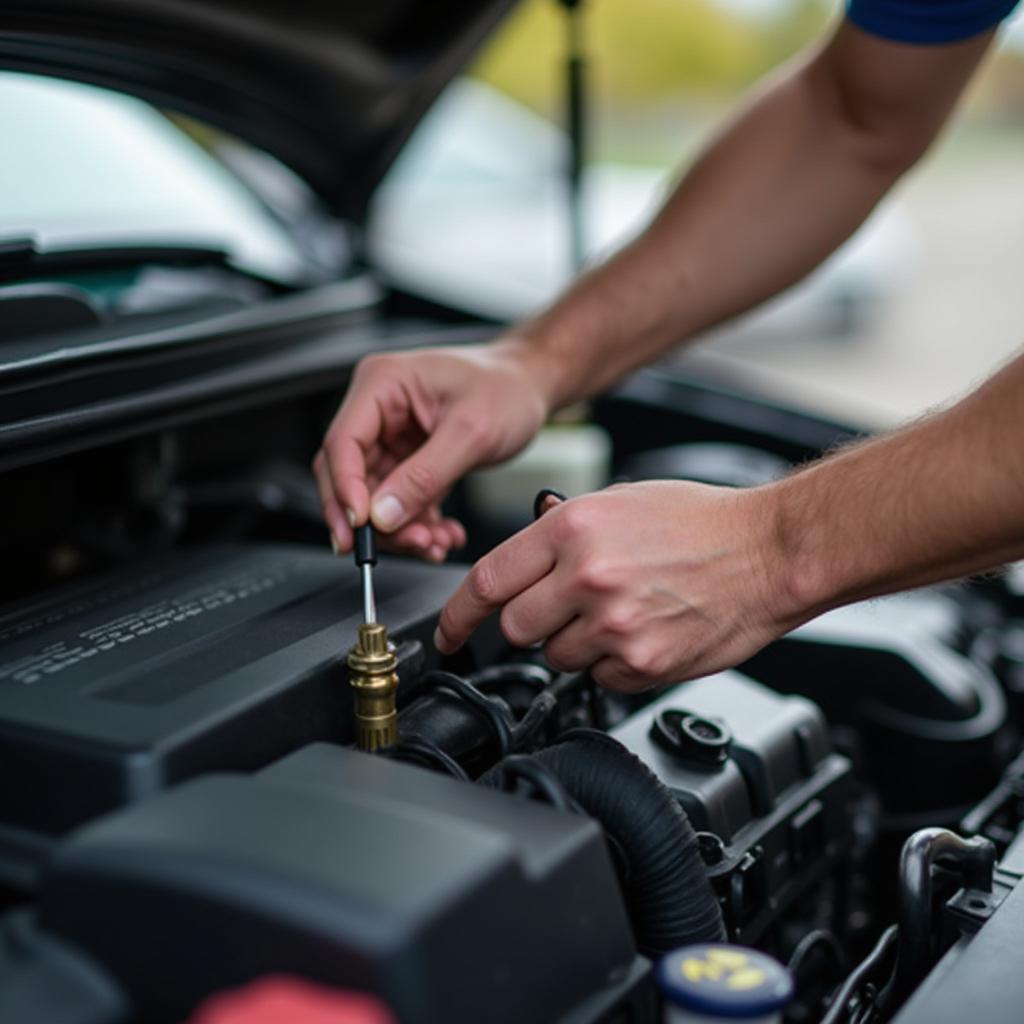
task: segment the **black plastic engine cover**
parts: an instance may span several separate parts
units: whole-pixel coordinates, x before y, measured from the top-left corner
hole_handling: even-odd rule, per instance
[[[350,561],[301,546],[256,545],[177,552],[0,617],[0,868],[23,834],[55,835],[123,804],[156,793],[169,784],[212,769],[253,769],[319,738],[347,742],[351,729],[351,700],[343,658],[354,640],[361,610],[358,576]],[[376,573],[379,613],[397,641],[417,637],[427,644],[442,605],[462,577],[463,570],[384,558]]]
[[[649,986],[649,969],[637,960],[627,915],[601,830],[595,821],[424,770],[328,744],[315,744],[252,777],[217,775],[198,778],[86,827],[61,846],[43,880],[37,908],[45,932],[82,947],[126,988],[137,1016],[151,1024],[180,1021],[206,995],[268,973],[285,972],[380,995],[404,1022],[419,1024],[542,1024],[561,1019],[590,1020],[578,1008],[596,998],[637,1000]]]

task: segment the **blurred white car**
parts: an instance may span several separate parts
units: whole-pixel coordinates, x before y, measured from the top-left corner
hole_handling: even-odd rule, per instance
[[[403,288],[497,320],[516,319],[548,303],[572,277],[568,194],[564,175],[567,147],[565,135],[547,120],[480,80],[464,77],[455,81],[431,111],[376,195],[369,225],[369,243],[376,262]],[[917,245],[913,228],[896,203],[888,203],[833,257],[808,280],[735,326],[730,333],[748,335],[843,336],[861,325],[913,267]],[[589,261],[606,254],[641,229],[659,205],[675,173],[670,169],[598,162],[587,169],[584,182],[585,240]]]

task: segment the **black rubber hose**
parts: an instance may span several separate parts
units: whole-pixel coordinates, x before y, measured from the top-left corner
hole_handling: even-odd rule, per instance
[[[625,864],[621,880],[639,951],[653,958],[688,943],[726,939],[723,917],[698,849],[697,837],[684,811],[660,780],[638,758],[610,736],[591,730],[572,730],[556,744],[530,755],[553,772],[572,798],[591,816],[600,822]],[[499,766],[481,778],[486,783],[497,777]]]
[[[892,1008],[894,999],[905,999],[928,971],[932,957],[933,927],[933,898],[932,869],[938,859],[951,862],[961,873],[967,888],[991,893],[996,850],[991,840],[978,836],[966,839],[948,830],[940,828],[927,828],[914,833],[905,842],[901,851],[900,863],[899,949],[895,978],[882,994],[881,999],[886,1009]]]
[[[550,685],[554,673],[540,665],[529,663],[506,663],[485,667],[475,671],[466,676],[466,681],[479,689],[484,690],[496,684],[518,684],[538,692],[542,691]]]
[[[447,672],[433,671],[419,677],[420,695],[399,712],[399,735],[405,740],[417,739],[436,746],[456,761],[474,777],[495,761],[510,752],[512,743],[513,715],[501,698],[489,698],[460,678]]]
[[[849,1017],[849,1003],[864,982],[885,960],[892,951],[896,949],[898,940],[898,928],[893,924],[883,933],[870,953],[850,974],[834,998],[826,1014],[819,1024],[837,1024],[845,1018]]]
[[[462,781],[470,781],[469,776],[459,763],[433,742],[414,736],[400,741],[397,745],[385,749],[383,753],[393,759],[410,763],[448,774]]]

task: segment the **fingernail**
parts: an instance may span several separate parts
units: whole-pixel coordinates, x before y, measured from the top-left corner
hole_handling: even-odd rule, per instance
[[[427,552],[427,558],[433,562],[440,563],[444,561],[446,553],[444,548],[439,545],[432,545]]]
[[[440,627],[436,627],[433,638],[433,642],[436,649],[443,654],[450,653],[447,639],[444,635]]]
[[[373,502],[372,517],[376,525],[381,529],[388,532],[398,527],[404,518],[406,512],[401,502],[394,495],[386,495]]]
[[[341,554],[340,544],[336,536],[332,533],[330,537],[332,550],[335,556],[337,556]]]
[[[355,529],[357,524],[356,515],[353,509],[349,507],[346,507],[345,512],[346,517],[350,526]]]

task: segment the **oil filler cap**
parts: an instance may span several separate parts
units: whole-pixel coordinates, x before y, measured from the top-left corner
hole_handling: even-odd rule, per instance
[[[725,763],[728,758],[728,749],[732,739],[731,732],[723,722],[678,709],[666,709],[659,713],[652,722],[650,733],[652,740],[669,753],[711,767],[716,767]]]
[[[712,943],[685,946],[661,958],[657,972],[658,983],[668,1008],[666,1020],[672,1024],[694,1024],[724,1020],[758,1021],[767,1024],[780,1020],[782,1011],[792,997],[794,989],[792,977],[785,967],[768,955],[742,946]]]

